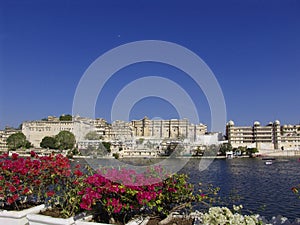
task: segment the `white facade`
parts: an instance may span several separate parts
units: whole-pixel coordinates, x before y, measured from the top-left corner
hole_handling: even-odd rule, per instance
[[[76,142],[83,140],[85,136],[89,131],[93,130],[93,128],[89,122],[79,120],[73,121],[66,121],[52,120],[48,121],[42,120],[44,121],[40,120],[38,121],[34,121],[24,122],[22,126],[22,133],[26,136],[27,140],[31,142],[32,143],[34,147],[39,148],[41,142],[44,137],[48,136],[53,137],[59,133],[61,131],[67,131],[72,132],[75,136]]]
[[[253,126],[235,126],[233,121],[228,121],[226,128],[226,133],[228,140],[232,147],[236,148],[240,146],[245,147],[261,149],[283,149],[281,150],[288,149],[300,150],[300,125],[286,125],[280,126],[280,122],[278,120],[271,122],[265,126],[261,126],[259,122],[254,122]]]
[[[183,119],[177,120],[179,119],[163,120],[151,120],[146,117],[141,120],[132,120],[131,124],[133,132],[133,136],[138,137],[150,137],[160,139],[168,138],[171,139],[188,139],[191,141],[196,141],[199,137],[207,132],[207,126],[201,123],[196,125],[192,124],[187,119]]]
[[[19,130],[11,128],[6,127],[4,130],[0,130],[0,151],[5,152],[3,151],[8,151],[7,140],[7,139],[9,136],[18,132],[21,132],[21,130]]]

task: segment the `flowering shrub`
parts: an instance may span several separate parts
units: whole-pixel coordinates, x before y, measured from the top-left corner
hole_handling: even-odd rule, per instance
[[[246,215],[244,216],[240,214],[235,212],[235,213],[231,212],[231,210],[226,207],[211,207],[208,213],[203,214],[200,219],[201,220],[201,224],[206,225],[223,225],[227,224],[236,225],[241,225],[245,224],[250,225],[262,224],[260,220],[258,215],[249,215],[251,216]],[[234,211],[238,210],[242,207],[241,206],[237,208],[234,207]]]
[[[193,185],[187,183],[187,176],[176,174],[168,176],[165,180],[160,179],[166,175],[160,167],[155,168],[150,168],[147,172],[139,174],[133,170],[122,168],[121,170],[113,169],[107,169],[100,171],[93,175],[86,178],[84,182],[88,185],[78,194],[82,196],[80,206],[84,209],[89,210],[93,210],[95,214],[99,215],[98,222],[108,222],[111,218],[124,223],[137,214],[145,214],[165,216],[173,211],[191,206],[192,202],[205,200],[206,196],[202,194],[193,195],[194,188]]]
[[[47,197],[47,193],[51,187],[60,179],[70,175],[70,165],[68,159],[60,155],[52,156],[54,155],[38,157],[34,152],[31,152],[31,157],[23,158],[20,157],[14,152],[10,158],[7,153],[0,156],[0,209],[6,209],[17,210],[27,208],[39,204],[44,203]]]
[[[80,170],[80,165],[77,165],[74,171],[67,175],[69,176],[63,176],[56,180],[55,185],[52,185],[50,190],[46,194],[48,198],[47,199],[46,205],[49,209],[46,211],[45,215],[52,215],[56,217],[68,218],[69,217],[74,216],[82,211],[80,207],[81,196],[77,194],[86,187],[84,180],[86,179],[88,172],[84,173]]]

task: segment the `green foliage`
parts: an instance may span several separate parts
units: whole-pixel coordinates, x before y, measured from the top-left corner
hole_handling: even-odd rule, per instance
[[[236,149],[233,149],[234,153],[236,151],[240,151],[242,155],[246,153],[247,153],[247,147],[240,146]]]
[[[110,153],[111,151],[111,143],[109,142],[102,142],[103,145],[107,151],[108,152]]]
[[[140,138],[135,142],[138,144],[143,144],[144,140],[144,138]]]
[[[67,157],[69,158],[73,158],[74,155],[81,155],[78,149],[79,148],[75,148],[73,149],[68,151],[67,153]]]
[[[219,154],[222,155],[226,155],[226,152],[234,150],[232,149],[232,145],[229,143],[224,143],[222,144],[221,145],[219,150]]]
[[[41,149],[42,148],[57,149],[56,139],[53,137],[47,136],[43,138],[40,144]]]
[[[85,135],[85,139],[90,140],[99,140],[100,139],[100,135],[96,133],[98,132],[95,131],[91,131],[89,132]]]
[[[52,179],[55,180],[55,185],[51,186],[53,190],[49,191],[47,194],[49,198],[45,205],[50,208],[59,210],[59,216],[63,218],[68,218],[79,214],[82,210],[80,207],[81,196],[77,194],[87,185],[84,181],[91,172],[90,168],[85,168],[85,173],[81,172],[84,170],[80,170],[80,166],[76,164],[75,171],[71,172],[66,176],[57,177],[60,179],[56,179],[55,174]]]
[[[177,174],[169,175],[160,167],[150,167],[143,173],[136,173],[133,169],[119,168],[103,168],[96,173],[85,180],[88,184],[85,189],[78,194],[83,196],[80,205],[83,209],[92,210],[96,215],[103,214],[97,218],[94,217],[95,221],[107,223],[111,218],[118,224],[126,224],[127,221],[139,215],[147,215],[151,217],[163,218],[169,215],[173,212],[179,212],[183,210],[187,213],[191,212],[196,203],[208,204],[211,200],[211,195],[213,199],[219,190],[213,189],[213,193],[202,189],[196,193],[197,189],[193,184],[189,183],[187,175],[183,174]]]
[[[61,115],[59,118],[60,121],[72,121],[72,116],[69,114],[65,115]]]
[[[62,150],[73,149],[76,142],[74,134],[68,131],[60,131],[59,134],[56,135],[55,138],[57,146],[57,148]]]
[[[220,151],[220,146],[218,145],[213,144],[211,145],[206,146],[206,148],[204,154],[206,156],[216,156]]]
[[[167,145],[167,147],[165,151],[165,155],[169,155],[168,156],[172,155],[172,157],[180,156],[184,150],[185,150],[183,145],[179,143],[175,142],[171,142],[171,143]]]
[[[113,153],[113,155],[115,159],[119,159],[120,156],[119,153]]]
[[[21,148],[27,148],[27,149],[31,147],[32,146],[30,142],[26,140],[26,136],[21,132],[20,132],[13,134],[8,137],[7,140],[8,149],[11,150],[15,150]]]
[[[258,149],[256,148],[247,148],[246,150],[246,154],[250,156],[254,155],[253,154],[258,152]]]

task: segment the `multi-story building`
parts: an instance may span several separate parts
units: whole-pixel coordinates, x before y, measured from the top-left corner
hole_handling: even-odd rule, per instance
[[[109,132],[107,136],[108,136],[107,138],[111,140],[121,140],[123,141],[128,140],[133,138],[133,134],[131,124],[130,122],[120,121],[121,120],[117,120],[113,122],[110,128]]]
[[[53,136],[57,135],[61,131],[70,131],[75,135],[76,141],[83,140],[86,134],[93,129],[91,124],[88,120],[77,118],[71,121],[61,121],[57,118],[53,117],[48,117],[48,120],[27,121],[22,124],[22,132],[26,137],[28,141],[32,143],[34,147],[39,148],[42,140],[45,136]]]
[[[196,141],[199,137],[207,132],[207,126],[201,123],[196,125],[192,124],[186,119],[182,119],[178,120],[179,119],[165,120],[151,120],[146,117],[141,120],[132,120],[131,124],[133,132],[133,136],[140,137],[148,137],[164,139],[165,138],[175,139],[180,138],[186,138],[192,141]]]
[[[282,147],[288,149],[296,149],[300,150],[300,125],[283,125],[281,128],[281,137],[280,142]]]
[[[104,139],[107,135],[108,132],[109,134],[109,130],[111,125],[104,119],[100,118],[97,118],[93,120],[92,119],[90,123],[92,124],[94,129],[101,138]]]
[[[240,147],[238,146],[247,147],[255,147],[259,149],[299,149],[300,145],[300,125],[286,125],[280,126],[280,122],[278,120],[271,122],[265,126],[261,126],[259,122],[254,122],[253,126],[235,126],[233,121],[228,121],[226,128],[226,133],[229,143],[234,147]]]
[[[0,151],[3,152],[8,151],[7,140],[7,139],[9,136],[18,132],[20,132],[22,131],[14,128],[6,127],[4,130],[0,130]]]
[[[80,116],[74,117],[72,121],[60,121],[58,117],[49,117],[46,119],[34,121],[24,122],[22,126],[22,131],[28,140],[32,143],[34,147],[39,147],[42,140],[45,136],[55,136],[61,131],[69,131],[74,134],[77,142],[85,140],[86,134],[91,131],[96,131],[100,138],[106,141],[113,141],[115,140],[124,142],[127,140],[131,140],[135,138],[174,139],[187,139],[190,141],[196,141],[207,132],[207,126],[203,124],[191,124],[187,119],[157,120],[151,120],[146,117],[141,120],[134,120],[130,122],[121,121],[117,120],[110,124],[104,119],[93,119],[78,117]]]

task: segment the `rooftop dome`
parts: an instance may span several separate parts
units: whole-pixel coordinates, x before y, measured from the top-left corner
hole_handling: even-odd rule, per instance
[[[256,121],[254,123],[255,126],[260,126],[260,122]]]
[[[234,123],[231,119],[227,124],[227,125],[234,126]]]
[[[280,125],[280,121],[278,120],[276,120],[274,121],[275,125]]]

